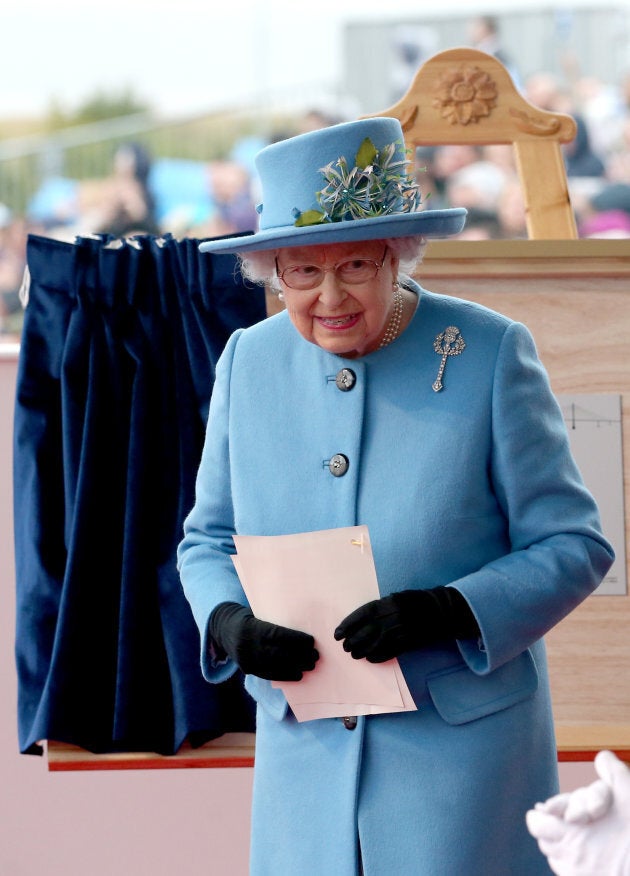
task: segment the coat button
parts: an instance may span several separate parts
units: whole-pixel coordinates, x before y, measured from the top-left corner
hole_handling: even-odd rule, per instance
[[[346,368],[342,368],[337,374],[335,378],[335,382],[338,389],[343,392],[351,391],[356,383],[356,374],[352,369]]]
[[[349,467],[349,459],[343,454],[336,454],[329,460],[328,467],[330,472],[333,476],[338,477],[345,475]]]
[[[347,716],[342,718],[343,726],[344,724],[345,729],[350,730],[354,730],[357,725],[357,716]]]

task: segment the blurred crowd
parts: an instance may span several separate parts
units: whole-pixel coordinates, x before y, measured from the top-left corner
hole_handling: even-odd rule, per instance
[[[550,73],[542,72],[525,79],[522,89],[523,96],[532,104],[543,110],[571,115],[575,119],[577,131],[574,141],[562,147],[569,192],[580,237],[630,238],[630,72],[615,86],[589,77],[578,78],[570,88]],[[460,145],[419,151],[417,164],[427,166],[423,188],[430,192],[434,206],[458,205],[468,207],[469,213],[466,228],[461,236],[476,239],[511,239],[527,237],[522,191],[511,146],[492,146],[480,147]]]
[[[22,313],[20,293],[24,271],[27,234],[36,233],[67,240],[94,233],[128,238],[136,234],[171,234],[175,237],[204,238],[250,230],[256,227],[256,205],[260,199],[253,156],[266,143],[253,136],[236,143],[230,158],[205,162],[153,159],[145,147],[137,143],[125,143],[114,154],[110,176],[102,179],[59,185],[59,180],[46,180],[23,216],[16,216],[0,202],[0,337],[19,335]],[[630,238],[630,71],[614,84],[583,76],[557,76],[544,71],[519,82],[517,70],[512,74],[526,100],[541,109],[573,115],[577,124],[577,138],[562,148],[569,188],[580,237]],[[464,206],[470,211],[462,239],[510,239],[527,237],[523,200],[511,146],[452,145],[418,149],[415,156],[417,174],[426,207]],[[291,130],[276,132],[271,141],[347,119],[315,107],[296,119]],[[478,41],[509,66],[509,62],[485,36]]]

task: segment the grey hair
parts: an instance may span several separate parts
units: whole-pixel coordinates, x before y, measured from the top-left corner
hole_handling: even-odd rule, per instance
[[[274,292],[280,291],[280,282],[276,274],[276,260],[279,250],[269,249],[239,254],[241,273],[247,279],[257,284],[266,285]],[[426,239],[421,235],[386,239],[382,241],[399,260],[399,273],[408,276],[412,276],[423,257],[426,246]]]
[[[267,285],[277,293],[280,289],[280,282],[276,274],[276,258],[279,250],[261,250],[251,252],[238,254],[242,276],[256,284]]]

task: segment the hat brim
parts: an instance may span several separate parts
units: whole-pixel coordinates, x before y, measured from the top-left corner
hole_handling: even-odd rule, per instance
[[[413,213],[401,213],[358,220],[351,220],[301,227],[285,226],[237,236],[218,238],[201,242],[199,251],[219,254],[255,251],[330,243],[348,242],[420,235],[430,238],[448,237],[458,233],[463,229],[467,212],[465,208],[449,208],[445,209],[421,211]]]

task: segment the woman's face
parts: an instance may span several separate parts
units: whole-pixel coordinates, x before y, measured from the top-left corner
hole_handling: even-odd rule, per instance
[[[305,283],[304,277],[317,274],[316,267],[327,269],[318,286],[309,290],[291,288],[284,280],[280,281],[290,319],[303,338],[332,353],[352,358],[364,355],[377,349],[386,329],[391,314],[393,290],[397,275],[398,261],[383,241],[367,241],[356,243],[341,243],[280,249],[277,254],[278,275],[291,268],[295,283]],[[365,267],[360,260],[372,260],[383,265],[373,276],[357,284],[347,282],[357,271],[360,278]],[[284,279],[291,282],[287,272]]]

